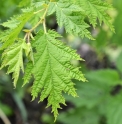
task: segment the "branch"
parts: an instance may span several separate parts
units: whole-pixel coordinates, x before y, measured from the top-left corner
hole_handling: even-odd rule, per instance
[[[5,124],[11,124],[9,120],[2,110],[0,108],[0,117]]]

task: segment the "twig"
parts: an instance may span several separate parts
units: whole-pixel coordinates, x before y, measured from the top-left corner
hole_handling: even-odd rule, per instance
[[[33,13],[36,14],[43,11],[45,9],[42,9],[36,12]]]
[[[44,32],[47,33],[46,29],[46,25],[45,20],[44,18],[43,24]]]
[[[2,110],[0,108],[0,117],[5,124],[11,124],[9,120]]]

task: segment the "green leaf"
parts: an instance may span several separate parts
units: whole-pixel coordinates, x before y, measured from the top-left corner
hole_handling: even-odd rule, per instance
[[[32,64],[27,65],[25,72],[24,83],[25,85],[28,78],[29,79],[31,74],[33,74],[35,80],[32,87],[32,100],[33,100],[37,97],[40,92],[41,94],[40,101],[43,101],[47,96],[48,98],[48,103],[47,107],[50,106],[52,106],[52,112],[54,112],[54,116],[56,120],[58,114],[58,110],[56,109],[60,108],[60,104],[58,103],[61,103],[65,105],[65,100],[63,96],[62,97],[62,92],[66,92],[69,94],[70,94],[75,97],[77,96],[74,86],[74,84],[71,80],[71,79],[75,79],[79,80],[86,81],[83,74],[79,71],[79,68],[72,65],[70,61],[74,59],[77,60],[82,60],[79,55],[76,54],[76,51],[75,51],[64,45],[61,41],[57,40],[58,37],[62,37],[60,35],[53,31],[49,30],[48,33],[45,34],[41,31],[38,33],[36,37],[33,45],[36,49],[37,52],[34,54],[34,58],[35,62],[33,67]]]
[[[117,84],[122,84],[122,80],[121,82],[118,72],[117,74],[117,71],[109,69],[104,69],[102,70],[92,71],[85,74],[86,79],[87,77],[88,82],[86,83],[82,83],[75,81],[76,86],[78,95],[79,96],[78,98],[74,98],[74,99],[67,95],[65,97],[67,101],[71,101],[74,105],[78,107],[81,106],[86,106],[88,108],[92,108],[99,104],[106,99],[111,90],[111,87],[114,86],[119,85]],[[80,101],[82,102],[79,102]]]
[[[112,99],[109,99],[109,100],[106,111],[107,123],[108,124],[122,124],[122,117],[121,119],[122,111],[122,93],[121,93],[116,96],[110,98]]]
[[[34,65],[33,51],[32,48],[31,43],[27,43],[25,50],[25,53],[29,60],[33,62]]]
[[[76,35],[78,35],[82,37],[88,37],[88,38],[93,40],[93,38],[90,33],[90,32],[86,29],[90,27],[89,26],[86,22],[85,24],[84,18],[85,18],[84,12],[80,7],[76,5],[71,3],[71,2],[67,0],[61,1],[61,0],[58,2],[53,2],[49,4],[49,6],[48,15],[49,15],[56,11],[57,22],[60,27],[64,26],[66,30],[66,32]]]
[[[90,21],[91,25],[92,24],[95,28],[97,23],[97,18],[99,21],[101,26],[102,22],[104,22],[113,32],[114,30],[113,26],[110,21],[111,19],[109,15],[107,14],[107,10],[112,8],[112,6],[106,2],[104,2],[100,0],[78,0],[73,3],[75,3],[79,5],[85,12]],[[75,0],[71,0],[73,1]]]
[[[120,70],[122,74],[122,52],[121,52],[116,61],[116,65],[119,71]]]
[[[24,1],[26,0],[21,0],[20,4],[19,2],[19,7],[25,7],[30,5],[32,1],[33,0],[28,0]]]
[[[71,109],[66,112],[61,113],[59,117],[58,116],[58,121],[63,122],[65,124],[99,124],[100,116],[97,111],[96,109],[89,109],[89,110],[85,108],[81,107],[75,109]]]
[[[8,21],[1,24],[2,26],[13,29],[17,27],[17,25],[21,24],[20,23],[20,21],[15,18],[18,18],[18,16],[16,17],[15,15],[12,19],[11,17],[11,20],[8,20]]]
[[[122,80],[121,82],[118,72],[117,74],[117,71],[110,69],[103,69],[96,71],[92,71],[87,74],[86,75],[86,76],[89,80],[99,82],[103,84],[104,85],[112,86],[116,86],[118,84],[122,84]]]
[[[27,47],[26,42],[20,39],[19,38],[18,42],[9,47],[3,52],[2,57],[3,60],[1,66],[0,70],[1,69],[6,66],[9,66],[7,73],[10,74],[8,73],[13,73],[12,78],[13,76],[14,81],[14,85],[16,88],[16,84],[19,76],[19,73],[21,68],[24,73],[23,60],[23,49],[26,49]]]
[[[28,12],[24,12],[22,15],[18,16],[15,16],[18,18],[14,19],[16,18],[10,18],[12,19],[9,23],[9,21],[5,23],[3,23],[3,26],[11,28],[13,28],[6,31],[3,32],[0,36],[0,41],[3,43],[1,47],[0,46],[0,50],[2,50],[13,44],[18,37],[19,34],[25,24],[33,15],[33,11],[32,10]],[[16,22],[18,23],[14,23],[14,24],[10,22]]]

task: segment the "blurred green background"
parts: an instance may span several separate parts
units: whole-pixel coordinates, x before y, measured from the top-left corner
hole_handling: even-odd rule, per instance
[[[78,49],[77,50],[81,57],[85,59],[85,62],[72,61],[77,66],[81,66],[81,69],[88,81],[84,83],[74,80],[77,91],[79,98],[74,98],[69,96],[65,94],[64,95],[66,99],[67,106],[62,106],[63,110],[59,110],[59,115],[57,120],[55,124],[122,124],[122,25],[121,27],[122,21],[122,0],[106,0],[113,5],[114,9],[107,12],[112,16],[112,21],[115,28],[115,33],[112,33],[103,23],[102,27],[98,26],[96,29],[90,28],[92,34],[96,40],[92,41],[85,38],[83,39],[66,34],[64,28],[58,28],[56,21],[55,16],[53,15],[47,18],[47,27],[52,29],[56,29],[60,34],[64,36],[63,41],[65,42],[74,49]],[[51,113],[51,108],[45,109],[47,103],[46,99],[44,102],[38,104],[38,99],[32,102],[31,101],[30,91],[31,91],[30,85],[34,81],[30,81],[30,83],[24,87],[21,87],[22,83],[22,73],[20,76],[17,87],[15,90],[12,83],[11,76],[6,74],[6,68],[0,71],[0,116],[4,114],[12,124],[54,124],[54,120],[53,116]],[[13,15],[17,14],[21,12],[18,7],[20,0],[0,0],[0,23],[6,21]],[[0,25],[0,32],[3,32],[5,29]],[[0,124],[4,124],[3,119],[0,119]],[[26,27],[30,28],[31,24],[27,24]],[[0,50],[0,58],[2,52]]]

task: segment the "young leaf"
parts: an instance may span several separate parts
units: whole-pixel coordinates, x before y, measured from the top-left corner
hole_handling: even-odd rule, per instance
[[[17,17],[17,18],[13,20],[13,18],[11,18],[12,20],[11,19],[9,24],[9,21],[5,23],[3,23],[3,26],[11,28],[11,27],[15,27],[4,32],[0,35],[0,41],[3,43],[1,47],[0,46],[0,50],[2,50],[14,43],[15,40],[17,39],[20,32],[25,24],[33,15],[33,11],[31,9],[31,11],[23,13],[22,15],[18,16]],[[10,22],[17,22],[16,25],[12,23]]]
[[[97,18],[99,21],[101,25],[103,21],[113,32],[114,30],[113,26],[110,21],[111,19],[109,15],[107,14],[107,10],[111,8],[112,8],[110,4],[107,3],[100,0],[78,0],[74,2],[76,3],[80,6],[82,7],[82,8],[85,12],[88,17],[91,24],[95,27],[96,27],[97,22]]]
[[[20,68],[24,73],[23,60],[23,48],[25,51],[25,53],[28,59],[30,60],[27,65],[24,77],[24,81],[23,85],[29,82],[32,74],[34,78],[34,82],[32,88],[32,101],[41,93],[40,101],[42,101],[46,98],[48,98],[48,102],[47,107],[52,105],[52,111],[56,120],[58,113],[58,108],[60,108],[60,104],[65,104],[65,100],[61,93],[66,92],[74,97],[77,96],[72,79],[75,79],[81,81],[86,81],[83,74],[79,70],[79,68],[72,65],[70,60],[82,60],[79,55],[77,55],[76,51],[71,49],[62,43],[58,38],[62,37],[54,31],[49,30],[47,33],[46,28],[46,23],[45,25],[46,16],[56,13],[57,22],[60,27],[64,26],[66,32],[72,34],[83,37],[86,37],[90,39],[93,39],[90,32],[88,31],[89,25],[85,20],[88,17],[90,23],[95,27],[97,19],[99,20],[100,24],[103,22],[109,26],[112,31],[114,31],[112,24],[110,23],[110,19],[106,12],[111,6],[104,2],[100,0],[49,0],[42,0],[38,2],[37,0],[28,0],[25,2],[22,0],[20,4],[21,7],[30,7],[23,10],[23,14],[19,16],[15,16],[8,21],[1,25],[10,29],[1,33],[0,38],[1,43],[0,46],[0,50],[4,50],[3,57],[3,61],[1,67],[9,66],[7,73],[13,73],[14,83],[15,87],[19,76]],[[32,29],[25,29],[26,34],[25,35],[24,40],[18,38],[18,36],[26,22],[30,21],[32,25]],[[31,34],[41,23],[43,25],[44,31],[39,31],[34,40]],[[33,39],[31,47],[30,41],[31,37]],[[27,44],[25,43],[25,39],[27,39]],[[89,91],[88,94],[92,95]],[[33,49],[35,53],[33,55]],[[33,15],[35,15],[33,19]]]
[[[84,12],[78,5],[73,4],[67,0],[61,1],[61,0],[58,2],[53,2],[49,4],[49,6],[48,15],[49,15],[56,11],[57,22],[60,27],[64,26],[66,30],[66,32],[76,35],[83,37],[86,36],[84,37],[88,37],[88,38],[93,40],[93,38],[90,33],[90,32],[86,29],[90,27],[89,26],[86,22],[85,24],[84,17],[85,17]]]
[[[26,49],[27,47],[27,46],[24,40],[19,39],[18,42],[9,47],[3,52],[2,57],[3,61],[0,69],[1,69],[6,66],[9,66],[7,73],[10,74],[8,73],[13,73],[13,76],[12,76],[14,80],[14,87],[16,87],[16,85],[19,75],[20,70],[21,68],[24,73],[23,60],[23,49]]]
[[[29,79],[31,74],[33,74],[35,80],[32,87],[32,94],[33,100],[37,97],[40,92],[41,92],[40,102],[41,101],[43,101],[47,96],[48,98],[48,103],[47,107],[50,106],[52,106],[52,111],[56,120],[58,113],[57,109],[60,108],[59,102],[65,105],[65,100],[62,94],[63,91],[68,93],[75,97],[77,94],[75,91],[74,85],[71,79],[75,79],[79,80],[86,81],[86,80],[81,72],[80,72],[78,67],[74,67],[70,62],[72,59],[81,60],[80,56],[75,53],[77,52],[73,50],[66,46],[61,42],[58,40],[56,39],[61,36],[60,35],[53,31],[49,30],[48,33],[45,34],[41,31],[38,33],[35,39],[35,41],[33,45],[36,49],[37,53],[35,53],[34,58],[35,62],[33,67],[32,64],[31,64],[26,67],[24,80],[24,84],[28,83],[27,82],[27,79]]]

